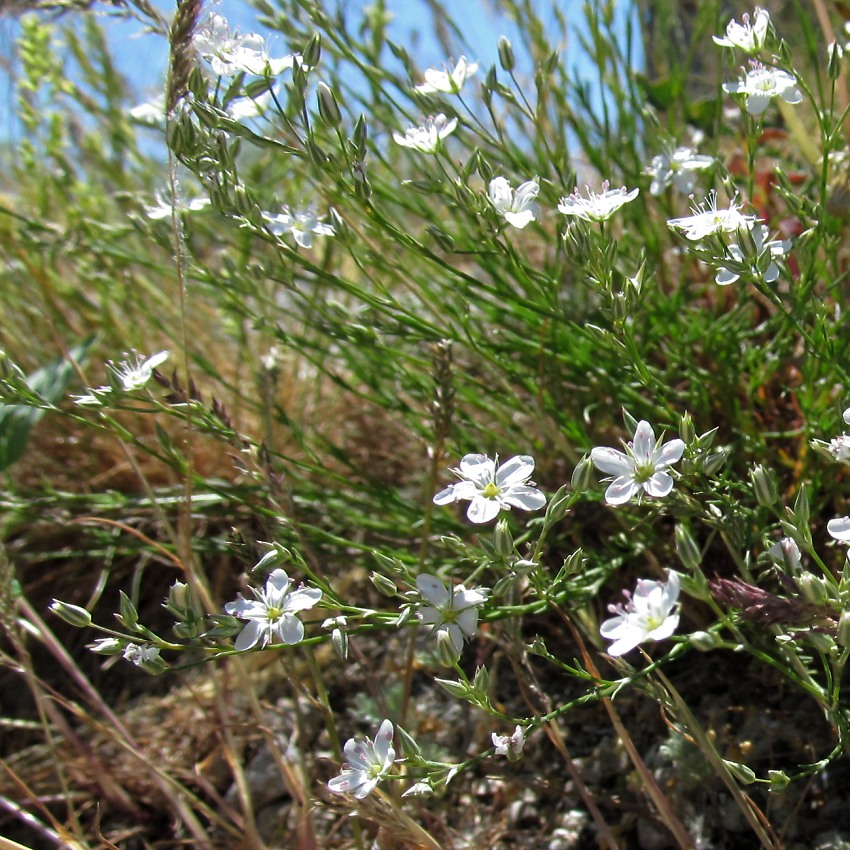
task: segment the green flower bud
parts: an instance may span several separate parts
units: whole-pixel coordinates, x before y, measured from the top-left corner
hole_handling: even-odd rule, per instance
[[[514,547],[513,539],[508,526],[507,520],[503,518],[498,520],[494,529],[494,547],[495,551],[500,558],[505,559],[513,553]]]
[[[770,769],[768,772],[768,778],[770,785],[769,790],[773,793],[781,793],[787,788],[791,780],[784,771],[780,770]]]
[[[809,572],[804,572],[796,579],[796,583],[803,597],[810,603],[818,605],[826,604],[828,597],[828,592],[824,580]]]
[[[302,66],[306,66],[310,68],[316,67],[319,63],[322,49],[321,44],[321,34],[315,33],[310,40],[302,52]]]
[[[84,628],[92,624],[92,618],[90,612],[85,608],[58,600],[54,599],[48,609],[73,627]]]
[[[504,35],[499,38],[498,45],[498,53],[501,66],[508,73],[512,72],[515,66],[515,56],[510,42]]]
[[[716,635],[710,632],[702,631],[691,633],[689,639],[694,648],[702,652],[707,652],[717,648],[722,644],[722,640]]]
[[[850,646],[850,610],[844,610],[839,617],[838,631],[837,636],[838,642],[842,647],[846,647]]]
[[[778,493],[774,477],[772,473],[761,465],[757,465],[751,470],[750,477],[757,501],[761,506],[768,507],[776,503],[778,499]]]
[[[833,42],[827,47],[828,55],[828,66],[827,64],[828,75],[831,80],[837,80],[841,74],[842,70],[842,63],[844,52],[842,47],[837,42]]]
[[[454,667],[459,660],[460,655],[449,632],[441,629],[436,635],[437,649],[437,654],[439,661],[443,666],[450,667]]]
[[[470,693],[469,686],[462,682],[458,681],[435,678],[435,682],[439,685],[452,696],[462,699],[467,699]]]
[[[701,564],[701,553],[699,548],[687,527],[681,523],[676,525],[675,532],[675,543],[677,552],[684,566],[691,570],[697,571]]]
[[[756,781],[756,775],[754,771],[745,764],[726,760],[722,761],[732,774],[743,784],[751,784]]]
[[[331,88],[323,82],[319,82],[317,89],[317,100],[319,112],[324,122],[332,127],[337,127],[342,121],[342,115],[334,93]]]
[[[122,591],[120,591],[119,613],[115,615],[124,627],[131,629],[137,628],[138,623],[138,614],[137,610],[128,596]]]
[[[393,597],[397,595],[398,591],[396,584],[391,579],[384,575],[373,571],[370,576],[370,580],[378,592],[387,597]]]

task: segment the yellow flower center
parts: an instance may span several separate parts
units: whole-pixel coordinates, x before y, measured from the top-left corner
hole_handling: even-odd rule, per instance
[[[499,488],[494,482],[490,482],[485,486],[481,492],[484,497],[492,499],[496,497],[499,492]]]

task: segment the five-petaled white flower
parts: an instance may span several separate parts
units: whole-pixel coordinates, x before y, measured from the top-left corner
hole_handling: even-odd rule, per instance
[[[790,248],[791,244],[789,240],[770,240],[768,227],[760,223],[744,234],[744,240],[750,239],[752,244],[733,243],[727,246],[727,258],[717,258],[717,262],[721,264],[715,278],[717,285],[727,285],[737,281],[742,273],[747,273],[754,278],[760,278],[766,283],[772,283],[779,277],[780,269],[774,258],[782,257]],[[721,265],[726,261],[731,268]]]
[[[679,147],[673,150],[667,150],[655,156],[645,172],[653,177],[650,187],[650,193],[655,196],[659,195],[670,185],[683,194],[690,194],[693,190],[696,183],[696,172],[710,168],[714,163],[714,159],[709,156],[697,154],[695,150],[689,147]]]
[[[535,463],[532,457],[525,455],[516,456],[497,467],[498,457],[494,460],[483,454],[467,454],[462,458],[459,467],[451,470],[462,480],[437,493],[432,499],[435,504],[442,505],[464,500],[471,500],[466,516],[473,523],[485,523],[496,517],[501,510],[509,510],[513,507],[533,511],[544,507],[547,498],[529,480],[534,471]]]
[[[457,118],[447,119],[443,113],[433,116],[428,116],[425,120],[425,125],[418,127],[409,127],[403,135],[397,132],[393,132],[393,139],[399,145],[417,150],[424,153],[436,153],[441,146],[442,140],[452,133],[457,127]]]
[[[125,392],[132,392],[142,388],[150,381],[154,370],[169,357],[169,351],[161,351],[147,358],[133,351],[125,354],[128,359],[117,364],[110,362],[106,364]]]
[[[620,657],[646,641],[658,641],[668,638],[673,634],[679,623],[678,602],[680,587],[679,574],[669,569],[667,583],[644,579],[638,580],[635,591],[625,605],[609,606],[609,610],[616,615],[601,624],[600,633],[604,639],[613,641],[607,654]]]
[[[248,622],[237,637],[234,646],[239,651],[250,649],[259,643],[261,647],[279,641],[289,645],[298,643],[304,638],[304,626],[295,613],[314,607],[322,597],[322,591],[317,588],[301,588],[290,590],[291,582],[284,569],[275,569],[269,575],[264,589],[250,588],[256,599],[245,599],[240,592],[238,600],[225,604],[225,612]]]
[[[468,590],[461,584],[448,589],[442,581],[433,575],[422,574],[417,577],[417,588],[427,605],[419,608],[416,616],[422,623],[432,626],[432,634],[437,638],[442,631],[448,635],[458,655],[463,649],[464,639],[474,635],[478,622],[478,606],[486,602],[487,596],[483,590],[477,589]]]
[[[699,241],[713,234],[734,232],[744,228],[749,230],[757,220],[756,215],[748,215],[741,213],[741,205],[731,201],[728,209],[717,209],[717,193],[712,190],[704,202],[693,207],[691,216],[671,219],[667,221],[668,226],[681,232],[684,237],[692,241]]]
[[[832,455],[835,460],[850,465],[850,435],[843,434],[831,440],[827,447],[827,451]],[[843,419],[846,424],[850,425],[850,407],[843,412]]]
[[[287,233],[291,233],[298,245],[308,249],[312,247],[314,235],[322,236],[333,235],[335,231],[332,225],[325,223],[312,206],[300,209],[296,209],[283,205],[280,213],[273,215],[264,212],[263,217],[270,231],[277,236],[282,236]]]
[[[432,68],[425,71],[424,76],[425,82],[415,87],[416,93],[425,94],[436,93],[459,94],[466,81],[477,72],[478,64],[469,62],[465,57],[461,56],[454,68],[443,70]]]
[[[392,768],[395,758],[395,750],[392,745],[394,730],[391,722],[386,718],[381,724],[373,741],[367,737],[364,741],[351,738],[346,741],[343,751],[346,760],[339,775],[329,780],[328,787],[330,791],[337,794],[352,793],[356,799],[362,799],[372,792],[381,778],[387,775]]]
[[[199,54],[209,62],[214,72],[221,77],[241,72],[256,76],[272,75],[276,76],[285,70],[301,63],[301,55],[292,54],[276,59],[270,58],[263,37],[254,33],[240,35],[235,31],[231,31],[225,18],[217,14],[212,14],[205,25],[200,28],[194,36],[193,43]]]
[[[833,538],[843,543],[850,543],[850,515],[830,520],[827,525],[827,531]]]
[[[516,725],[514,732],[510,735],[500,735],[496,733],[491,733],[492,742],[495,749],[495,755],[503,755],[512,761],[518,760],[522,754],[525,741],[525,731],[522,726]]]
[[[592,448],[591,460],[600,471],[615,477],[606,490],[605,499],[608,504],[621,506],[637,494],[639,500],[644,492],[656,498],[667,496],[673,488],[673,479],[666,470],[672,464],[677,462],[682,456],[685,446],[684,442],[677,438],[662,445],[660,439],[656,442],[654,430],[648,422],[642,420],[638,423],[632,442],[625,445],[626,453],[607,447]]]
[[[520,229],[524,227],[536,218],[536,206],[534,202],[539,192],[539,184],[536,177],[522,184],[514,191],[507,179],[499,176],[490,181],[488,188],[489,198],[496,211],[500,215],[510,224]]]
[[[145,213],[147,217],[153,220],[163,220],[172,216],[172,204],[165,196],[158,192],[154,196],[155,204],[151,206],[145,206]],[[198,197],[190,199],[177,198],[175,204],[175,211],[179,213],[194,212],[204,209],[212,204],[210,199],[205,197]]]
[[[719,45],[733,48],[737,47],[747,53],[754,54],[758,53],[765,43],[770,22],[770,16],[766,10],[756,7],[751,21],[749,14],[744,14],[740,24],[734,20],[730,21],[726,28],[726,35],[723,37],[713,36],[714,42]]]
[[[131,662],[136,666],[142,666],[158,660],[160,656],[160,651],[158,647],[150,644],[143,644],[129,643],[124,648],[122,654],[123,658]]]
[[[723,83],[723,90],[729,93],[744,95],[746,99],[746,111],[757,117],[765,111],[774,97],[778,97],[790,104],[796,104],[802,102],[803,96],[794,77],[784,70],[767,67],[759,63],[752,63],[753,67],[737,82]]]
[[[625,186],[618,189],[609,189],[609,180],[602,183],[600,195],[594,192],[586,185],[587,198],[580,196],[578,186],[570,196],[562,198],[558,205],[558,210],[565,215],[574,216],[589,221],[601,222],[605,221],[623,205],[635,199],[639,193],[638,187],[628,192]]]

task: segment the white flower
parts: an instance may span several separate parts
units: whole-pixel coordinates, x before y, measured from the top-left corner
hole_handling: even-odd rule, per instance
[[[680,439],[674,439],[661,446],[661,439],[656,442],[654,431],[649,423],[643,420],[638,423],[632,442],[625,446],[626,452],[606,447],[592,448],[591,460],[599,470],[615,477],[606,490],[605,499],[608,504],[619,505],[626,503],[636,494],[640,500],[643,492],[657,498],[666,496],[671,492],[674,481],[665,470],[681,458],[686,444]]]
[[[768,555],[774,560],[781,564],[787,571],[794,572],[801,567],[801,553],[798,545],[794,539],[789,537],[784,537],[772,545],[768,551]]]
[[[741,213],[741,206],[730,200],[729,209],[717,209],[717,192],[711,191],[703,203],[692,207],[692,216],[671,219],[667,221],[668,226],[681,232],[684,237],[692,241],[699,241],[713,234],[733,232],[743,228],[750,229],[757,220],[755,215],[746,215]]]
[[[433,794],[434,790],[431,785],[426,782],[416,782],[402,794],[402,797],[419,796],[429,796]]]
[[[130,117],[142,124],[150,126],[159,126],[164,124],[165,120],[165,98],[164,94],[158,94],[150,100],[139,104],[129,110]]]
[[[749,230],[749,237],[753,243],[742,250],[740,243],[734,243],[727,246],[727,260],[731,260],[738,267],[731,269],[721,265],[715,279],[718,285],[727,285],[737,281],[744,270],[740,266],[747,266],[746,272],[753,277],[760,278],[768,284],[779,278],[780,268],[773,258],[783,256],[790,248],[791,244],[789,240],[768,240],[769,232],[767,226],[761,224]],[[761,270],[761,264],[767,262],[766,269]],[[716,262],[723,263],[725,258],[718,258]],[[765,256],[767,255],[771,258],[768,263]]]
[[[513,761],[518,760],[522,753],[525,741],[525,730],[518,724],[513,733],[508,736],[499,735],[495,732],[491,734],[492,743],[495,748],[495,755],[503,755]]]
[[[473,523],[484,523],[496,517],[501,510],[509,510],[513,507],[531,511],[544,507],[547,498],[529,480],[534,470],[535,463],[532,457],[525,455],[513,457],[497,468],[498,457],[495,461],[482,454],[468,454],[463,457],[458,468],[450,470],[462,480],[450,485],[432,498],[435,504],[442,505],[464,500],[471,500],[466,516]]]
[[[274,215],[264,213],[263,217],[272,233],[277,236],[281,236],[288,232],[292,234],[296,242],[300,246],[308,249],[312,247],[314,235],[324,236],[334,234],[333,226],[323,222],[312,206],[301,209],[293,209],[283,205],[281,213]]]
[[[391,722],[386,718],[381,724],[373,742],[369,737],[359,741],[353,738],[348,739],[345,744],[343,750],[346,761],[343,765],[340,775],[329,780],[328,787],[331,792],[339,794],[351,793],[358,799],[363,799],[375,788],[379,780],[390,772],[395,758],[395,751],[392,745],[394,730]]]
[[[698,154],[691,147],[680,147],[673,150],[668,150],[653,157],[652,162],[645,172],[653,177],[649,192],[655,196],[660,195],[668,186],[673,185],[676,190],[684,194],[690,194],[693,190],[696,183],[696,172],[710,168],[715,161],[712,157]]]
[[[472,77],[477,71],[478,63],[469,63],[465,57],[461,56],[454,68],[450,70],[429,69],[424,72],[425,83],[415,87],[416,93],[427,94],[439,92],[450,94],[458,94],[468,78]]]
[[[836,518],[829,521],[827,525],[827,531],[832,537],[840,542],[846,543],[850,543],[850,515],[844,517]]]
[[[112,656],[122,654],[123,650],[125,646],[124,642],[110,636],[109,638],[99,638],[86,646],[89,650],[97,654],[107,655]]]
[[[221,77],[241,72],[256,76],[275,76],[301,62],[301,55],[293,54],[276,59],[269,58],[264,39],[258,34],[239,35],[236,31],[231,31],[225,18],[217,14],[211,14],[207,23],[195,34],[193,41],[195,47],[203,58],[209,62],[214,72]]]
[[[130,643],[124,649],[122,653],[123,658],[138,666],[159,660],[160,651],[158,647],[148,644],[140,644]]]
[[[120,384],[122,389],[126,392],[131,392],[143,388],[151,379],[154,369],[163,363],[169,356],[169,351],[161,351],[147,358],[133,351],[124,355],[129,358],[116,365],[110,361],[106,364]]]
[[[600,633],[604,639],[613,641],[608,650],[609,655],[620,657],[647,640],[658,641],[671,637],[679,623],[678,606],[680,583],[678,573],[668,569],[668,581],[664,583],[652,580],[639,579],[634,593],[626,605],[609,606],[609,610],[616,615],[601,624]]]
[[[228,115],[234,120],[238,121],[256,118],[264,114],[268,108],[272,100],[272,93],[270,89],[254,97],[246,96],[236,98],[228,105],[227,110]]]
[[[746,99],[746,110],[753,115],[761,115],[767,108],[774,97],[779,97],[790,104],[800,103],[803,97],[794,77],[786,71],[767,67],[758,63],[753,63],[753,67],[738,82],[724,83],[722,88],[728,93],[745,95]]]
[[[296,644],[304,638],[304,627],[296,612],[312,608],[321,599],[322,591],[316,588],[300,588],[290,591],[291,580],[283,569],[276,569],[270,573],[264,589],[251,588],[255,600],[247,600],[240,593],[238,600],[225,604],[225,610],[228,614],[248,621],[236,639],[234,646],[239,651],[250,649],[259,643],[262,648],[278,640],[286,644]]]
[[[154,196],[154,205],[144,207],[145,213],[147,217],[153,220],[161,220],[172,217],[172,206],[171,201],[167,199],[157,191]],[[205,197],[198,197],[187,201],[182,198],[177,198],[176,203],[176,210],[178,213],[195,212],[208,207],[211,203],[210,199]]]
[[[507,180],[502,177],[496,177],[489,183],[488,190],[489,199],[498,213],[510,224],[520,229],[524,227],[536,218],[536,206],[534,202],[539,192],[537,177],[522,184],[514,191]]]
[[[417,587],[424,600],[430,605],[418,608],[417,617],[423,623],[432,626],[432,633],[436,638],[441,631],[447,633],[458,654],[462,651],[465,638],[474,635],[478,622],[478,607],[486,601],[487,597],[485,591],[472,589],[467,591],[463,585],[453,586],[450,591],[435,575],[421,574],[417,579]]]
[[[444,114],[426,117],[424,126],[416,127],[410,126],[403,135],[394,131],[393,139],[399,145],[417,150],[424,153],[436,153],[439,149],[443,140],[455,130],[457,125],[457,118],[447,119]]]
[[[844,434],[831,440],[826,450],[831,454],[836,461],[850,465],[850,435]]]
[[[578,217],[584,220],[600,222],[605,221],[622,206],[636,198],[640,190],[636,188],[628,192],[625,186],[619,189],[609,189],[609,183],[606,179],[602,184],[602,194],[597,194],[586,186],[587,198],[581,197],[577,186],[571,195],[560,200],[558,210],[565,215]]]
[[[844,421],[847,425],[850,425],[850,408],[847,408],[843,413],[842,417]]]
[[[713,37],[714,42],[720,46],[737,47],[748,53],[755,54],[764,46],[770,21],[769,12],[756,6],[752,23],[748,14],[743,14],[741,25],[732,19],[727,26],[725,37]]]

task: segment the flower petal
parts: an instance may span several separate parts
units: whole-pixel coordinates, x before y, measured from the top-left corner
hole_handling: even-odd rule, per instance
[[[830,520],[827,525],[827,531],[833,538],[841,542],[850,542],[850,515],[845,517],[837,518]]]
[[[283,614],[276,626],[275,630],[284,644],[291,645],[299,643],[304,637],[304,627],[301,621],[294,614]]]
[[[653,474],[650,479],[643,484],[643,489],[650,495],[657,498],[661,498],[669,495],[673,487],[674,482],[671,476],[667,473],[663,471],[658,471]]]
[[[656,468],[664,466],[668,466],[679,461],[681,458],[685,448],[685,443],[680,439],[674,439],[669,441],[653,454],[652,461]]]
[[[423,598],[429,603],[436,608],[443,608],[449,605],[452,597],[443,582],[435,576],[428,574],[420,574],[416,580],[417,589]]]
[[[495,475],[495,482],[499,488],[508,487],[515,484],[520,484],[528,480],[533,473],[535,466],[535,462],[533,458],[527,455],[520,455],[512,458],[500,465]]]
[[[526,485],[518,485],[513,487],[508,491],[500,495],[500,500],[505,503],[511,506],[530,511],[538,510],[544,507],[546,503],[546,498],[544,494],[536,488]]]
[[[641,420],[638,424],[632,442],[632,448],[636,461],[641,464],[649,462],[655,448],[655,435],[652,427],[646,420]]]
[[[467,516],[470,521],[477,524],[485,523],[493,519],[499,514],[501,507],[498,501],[481,496],[476,496],[471,502],[467,512]]]
[[[621,451],[607,447],[600,447],[591,449],[591,461],[600,471],[610,475],[621,476],[628,475],[633,471],[634,465],[632,461]]]
[[[243,651],[253,648],[257,643],[263,630],[263,624],[255,620],[251,620],[245,626],[239,634],[235,642],[234,647],[237,651]]]
[[[615,505],[625,504],[639,491],[640,487],[635,481],[633,477],[627,476],[623,476],[614,480],[607,489],[605,495],[605,499],[608,504]]]

